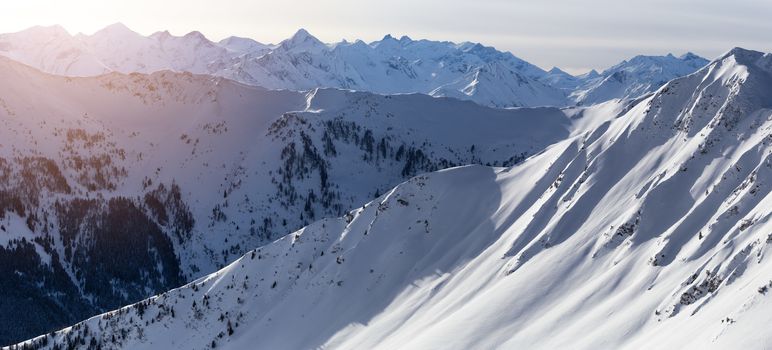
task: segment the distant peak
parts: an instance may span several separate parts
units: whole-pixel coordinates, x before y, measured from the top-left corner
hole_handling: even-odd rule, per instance
[[[673,57],[671,53],[666,56],[642,55],[637,55],[627,60],[623,61],[623,63],[633,63],[650,62],[654,61],[659,57]]]
[[[411,38],[406,35],[403,35],[399,40],[400,42],[404,44],[409,43],[413,41]]]
[[[386,41],[397,40],[390,34],[386,34],[382,39],[382,41]]]
[[[156,32],[151,35],[150,34],[150,38],[157,40],[163,41],[168,39],[172,37],[171,33],[167,30],[163,30],[165,31],[160,31]]]
[[[686,60],[703,59],[703,58],[691,52],[688,52],[684,54],[678,57],[678,58],[682,60]]]
[[[593,69],[588,72],[581,75],[580,76],[580,77],[585,78],[595,78],[600,76],[600,74],[597,70]]]
[[[300,40],[302,41],[310,38],[317,39],[311,35],[306,29],[302,28],[300,28],[291,38],[292,41]]]
[[[102,29],[104,30],[117,31],[131,31],[131,29],[129,28],[124,24],[120,22],[116,22]]]
[[[184,35],[184,38],[191,39],[207,40],[206,38],[201,32],[197,31],[192,31]]]
[[[562,70],[557,67],[554,67],[547,72],[550,74],[556,74],[565,75],[569,75],[569,74]]]
[[[291,49],[298,48],[302,49],[321,48],[326,46],[306,30],[301,28],[290,38],[282,42],[281,45],[284,49]]]
[[[353,42],[347,44],[349,45],[346,47],[356,48],[360,50],[363,50],[371,48],[370,47],[368,44],[363,41],[359,39],[357,39]]]
[[[39,28],[56,31],[66,31],[63,26],[58,24],[53,24],[55,25],[44,26],[40,26],[36,27]]]
[[[224,44],[237,43],[245,43],[263,45],[263,44],[253,39],[244,37],[234,36],[230,36],[222,40],[218,43]]]
[[[121,22],[117,22],[109,25],[95,33],[94,36],[107,35],[112,35],[110,36],[119,35],[128,35],[126,34],[139,35],[133,31]]]
[[[35,32],[42,32],[48,35],[57,35],[68,36],[69,32],[60,25],[56,24],[55,25],[45,26],[35,26],[30,28],[24,31]]]
[[[502,55],[517,59],[510,53],[504,53],[500,52],[493,47],[486,46],[480,43],[476,43],[463,50],[466,52],[472,54],[487,60],[494,59],[502,57]]]

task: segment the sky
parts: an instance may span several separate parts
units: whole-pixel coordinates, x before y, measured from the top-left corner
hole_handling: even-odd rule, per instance
[[[163,29],[180,36],[196,29],[214,41],[233,35],[248,37],[267,43],[277,43],[303,27],[324,42],[360,39],[367,41],[378,40],[386,34],[422,39],[478,42],[511,52],[517,56],[546,69],[556,66],[572,73],[582,73],[592,69],[602,69],[638,54],[681,54],[690,51],[708,58],[713,58],[736,46],[768,52],[772,51],[772,0],[411,0],[374,1],[370,0],[110,0],[1,0],[0,5],[0,32],[14,32],[36,25],[61,25],[70,32],[90,34],[112,23],[121,22],[145,36]]]

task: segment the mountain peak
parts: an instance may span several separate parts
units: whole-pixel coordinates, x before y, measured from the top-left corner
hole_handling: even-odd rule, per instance
[[[600,76],[600,73],[595,69],[590,70],[590,71],[577,76],[578,78],[583,79],[592,79],[596,78]]]
[[[110,25],[109,25],[102,29],[103,31],[120,32],[133,32],[130,28],[121,22],[117,22]]]
[[[107,26],[93,34],[92,37],[108,37],[113,40],[116,37],[137,36],[141,36],[129,28],[121,22],[117,22],[108,26]]]
[[[749,60],[754,59],[760,57],[764,55],[763,53],[758,51],[746,49],[739,47],[734,47],[726,53],[719,58],[724,59],[733,56],[738,62],[742,60]]]
[[[495,48],[486,46],[480,43],[475,43],[464,50],[468,53],[473,54],[477,56],[486,60],[489,60],[493,58],[498,57],[501,53],[497,50]]]
[[[387,34],[381,39],[380,43],[389,42],[397,42],[403,45],[405,45],[414,42],[411,38],[406,35],[404,35],[398,39],[391,35],[391,34]]]
[[[690,79],[690,76],[684,76],[666,84],[669,88],[660,90],[657,94],[662,96],[671,95],[670,99],[679,103],[682,95],[705,96],[719,95],[732,102],[733,109],[731,113],[735,119],[746,115],[755,110],[770,107],[770,91],[772,91],[772,55],[736,47],[698,70],[696,80],[703,82],[695,92],[692,85],[682,85],[676,82]],[[716,93],[714,85],[704,83],[705,81],[720,82],[717,86],[725,90],[720,93]],[[737,122],[728,120],[723,123],[731,127]],[[683,89],[678,91],[673,91],[677,88]]]
[[[207,39],[201,32],[197,31],[192,31],[184,35],[184,38],[190,39],[207,40]]]
[[[230,36],[218,42],[218,45],[232,51],[239,52],[246,52],[250,53],[263,51],[268,48],[268,46],[250,38],[241,37],[235,36]]]
[[[549,74],[558,75],[571,75],[557,67],[554,67],[548,71]]]
[[[688,52],[678,57],[679,59],[684,60],[688,60],[701,59],[703,58],[691,52]]]
[[[295,41],[303,41],[311,39],[317,39],[312,35],[305,29],[304,28],[300,28],[290,39],[290,40]]]
[[[218,43],[223,44],[248,43],[251,44],[264,45],[264,44],[250,38],[235,36],[230,36],[222,40]]]
[[[302,50],[321,49],[326,47],[326,45],[320,41],[306,30],[301,27],[292,37],[283,41],[281,45],[285,50],[296,49]]]
[[[727,64],[739,66],[743,66],[750,72],[756,72],[752,75],[757,75],[766,76],[769,81],[772,81],[772,54],[736,47],[735,47],[723,55],[712,62],[711,65],[721,64],[723,65]],[[772,84],[764,83],[765,89],[772,88]]]
[[[371,44],[375,46],[374,47],[381,51],[385,50],[387,51],[398,50],[402,47],[401,43],[390,34],[386,34],[380,41],[376,41]]]
[[[46,35],[57,36],[70,36],[69,32],[60,25],[56,24],[55,25],[45,26],[34,26],[23,31],[24,32],[45,33]]]
[[[756,90],[768,90],[772,91],[772,66],[772,54],[736,47],[711,63],[711,66],[718,65],[742,66],[744,71],[753,76],[755,80],[758,80],[762,87]],[[727,74],[733,74],[737,69],[725,69]]]
[[[163,30],[165,31],[159,31],[154,33],[149,37],[154,38],[159,38],[163,39],[166,38],[171,37],[171,33],[167,30]]]

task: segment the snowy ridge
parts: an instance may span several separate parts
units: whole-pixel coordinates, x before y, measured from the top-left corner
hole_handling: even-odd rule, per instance
[[[322,43],[303,29],[284,42],[267,54],[251,54],[236,68],[224,75],[252,84],[274,88],[297,89],[303,90],[319,87],[332,87],[388,94],[401,93],[423,93],[438,96],[449,96],[496,107],[536,106],[541,105],[561,106],[566,104],[565,94],[536,80],[544,71],[516,57],[479,44],[456,44],[447,42],[417,41],[404,37],[399,40],[388,35],[381,40],[368,44],[358,41],[352,43],[344,42],[328,45]],[[486,87],[481,89],[474,88],[481,83]]]
[[[475,43],[455,43],[412,39],[406,36],[398,39],[388,35],[381,40],[370,43],[360,41],[325,44],[303,29],[277,45],[268,45],[246,38],[230,37],[215,44],[196,31],[179,37],[160,31],[146,38],[118,22],[90,36],[80,34],[72,37],[61,27],[35,27],[22,32],[0,35],[0,54],[53,74],[72,76],[92,76],[111,71],[148,73],[169,70],[221,76],[248,84],[274,89],[307,90],[318,88],[338,88],[372,92],[381,94],[420,93],[469,100],[483,105],[501,108],[510,107],[588,105],[615,99],[635,98],[655,90],[667,81],[694,72],[708,62],[692,54],[677,58],[673,56],[638,56],[602,72],[576,77],[555,69],[548,72],[511,54]]]
[[[63,75],[100,75],[112,70],[91,53],[86,43],[71,35],[60,26],[43,27],[37,26],[18,33],[0,35],[0,51],[3,55],[15,60],[35,67],[46,72]]]
[[[387,96],[331,89],[315,89],[307,93],[269,90],[218,77],[162,71],[147,75],[112,73],[95,77],[72,78],[45,74],[7,58],[0,58],[0,73],[6,82],[0,88],[0,238],[0,274],[7,283],[0,283],[0,294],[8,303],[0,317],[0,338],[5,344],[71,324],[85,318],[154,295],[215,271],[255,247],[259,247],[321,218],[340,216],[416,174],[467,164],[514,165],[569,135],[572,123],[563,111],[553,108],[505,110],[489,108],[468,102],[419,94]],[[23,308],[25,312],[15,316],[13,307]]]
[[[444,96],[457,98],[463,100],[472,100],[483,105],[503,108],[517,106],[559,106],[567,104],[563,93],[548,85],[530,79],[500,63],[491,63],[481,67],[459,79],[449,84],[444,85],[430,92],[431,96]]]
[[[569,97],[577,103],[585,105],[598,103],[614,99],[624,99],[638,97],[653,92],[670,80],[693,73],[706,65],[708,61],[691,53],[688,53],[680,57],[676,57],[671,54],[664,56],[636,56],[628,61],[624,61],[596,75],[592,73],[581,79],[572,79],[562,74],[553,74],[551,79],[565,87],[574,87]]]
[[[565,111],[572,119],[571,135],[513,167],[465,166],[417,176],[338,219],[324,219],[251,252],[221,270],[188,285],[25,343],[42,349],[79,343],[108,348],[175,348],[184,349],[264,347],[269,348],[522,348],[762,348],[772,341],[765,327],[772,321],[772,261],[768,256],[772,245],[772,108],[772,55],[735,48],[698,72],[669,82],[652,95],[626,105],[608,104]]]

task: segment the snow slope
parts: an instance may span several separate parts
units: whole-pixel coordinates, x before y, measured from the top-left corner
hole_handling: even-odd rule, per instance
[[[221,270],[185,286],[26,343],[41,348],[77,343],[110,348],[228,349],[253,348],[413,348],[417,349],[480,348],[768,348],[772,342],[767,326],[772,320],[772,262],[768,255],[772,242],[770,218],[772,203],[772,55],[735,48],[694,74],[669,82],[652,95],[624,105],[611,103],[565,111],[572,119],[570,135],[515,167],[465,166],[414,177],[339,219],[323,219],[249,253]]]
[[[148,75],[112,73],[96,77],[77,78],[48,75],[8,59],[0,58],[0,162],[0,261],[0,311],[0,341],[17,341],[168,290],[218,269],[242,254],[321,218],[339,216],[417,174],[465,164],[512,165],[569,135],[570,121],[563,111],[553,108],[498,110],[463,101],[417,94],[386,96],[330,89],[315,89],[307,93],[268,90],[217,77],[162,71]]]

